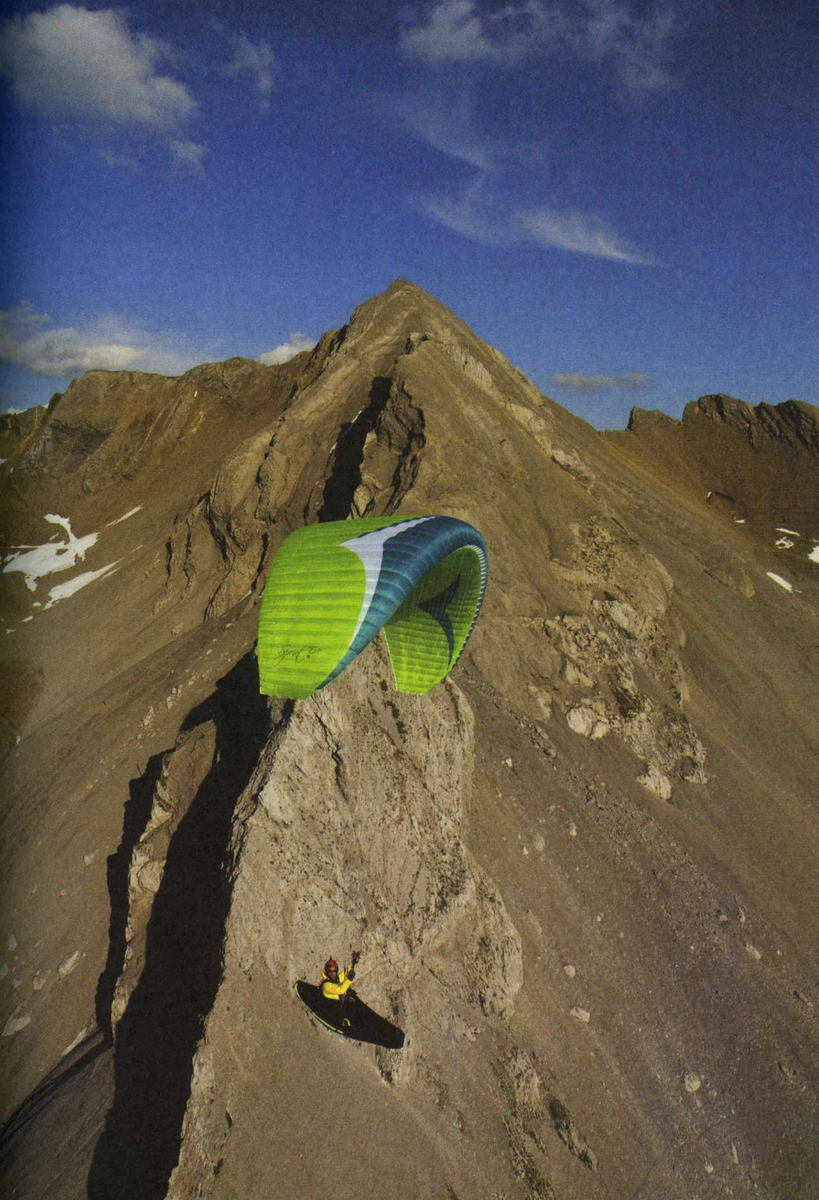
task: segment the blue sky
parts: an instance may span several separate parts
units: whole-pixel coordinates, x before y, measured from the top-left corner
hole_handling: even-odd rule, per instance
[[[303,0],[297,5],[245,3],[19,4],[6,3],[0,62],[3,269],[0,290],[0,409],[44,403],[83,369],[103,367],[179,372],[196,363],[236,355],[277,362],[345,321],[354,306],[404,276],[430,291],[555,399],[601,428],[622,427],[633,404],[680,415],[686,401],[720,390],[754,403],[800,398],[819,405],[819,77],[819,12],[812,0],[435,0],[390,4],[380,0]]]

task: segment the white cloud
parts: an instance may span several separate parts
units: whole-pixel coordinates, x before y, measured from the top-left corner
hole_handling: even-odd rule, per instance
[[[202,173],[202,165],[206,149],[204,145],[187,140],[171,139],[169,143],[169,148],[176,165],[189,167],[198,173]]]
[[[587,393],[613,388],[617,388],[629,390],[639,390],[652,381],[652,376],[635,372],[615,374],[593,374],[573,373],[555,374],[552,378],[552,383],[557,386]]]
[[[641,14],[637,15],[628,0],[586,0],[589,17],[574,34],[573,43],[579,54],[597,60],[610,59],[623,85],[631,92],[643,92],[666,89],[673,82],[665,64],[676,23],[670,12],[643,7]]]
[[[214,356],[206,352],[187,349],[183,336],[146,331],[137,324],[112,315],[102,317],[83,330],[70,327],[51,329],[49,317],[36,312],[27,301],[12,309],[0,312],[0,363],[17,365],[32,374],[60,379],[91,369],[125,370],[134,369],[174,375]]]
[[[547,10],[536,0],[526,0],[520,5],[508,4],[497,12],[479,15],[474,0],[442,0],[428,9],[428,22],[401,31],[401,47],[407,55],[434,63],[461,63],[489,62],[510,65],[528,57],[534,50],[542,34]]]
[[[176,129],[195,114],[198,105],[184,84],[157,72],[157,64],[170,53],[161,42],[140,34],[132,34],[123,15],[115,10],[92,11],[62,3],[45,12],[14,17],[6,23],[0,61],[0,70],[10,77],[16,101],[51,114],[66,114],[102,118],[121,124],[135,123],[161,131]]]
[[[421,141],[454,159],[481,170],[490,170],[495,160],[504,156],[503,144],[482,135],[475,130],[471,103],[468,94],[461,92],[457,97],[426,94],[422,96],[391,97],[385,104],[388,114],[401,120]]]
[[[138,171],[140,168],[140,164],[137,158],[131,154],[113,151],[106,147],[99,149],[99,154],[103,161],[105,161],[110,168],[117,170],[131,170]]]
[[[625,243],[604,219],[574,210],[563,212],[538,209],[521,211],[517,216],[518,223],[532,241],[566,250],[629,264],[657,266],[656,260],[640,253]]]
[[[519,243],[522,239],[514,224],[514,215],[507,200],[497,198],[493,192],[491,175],[482,172],[466,187],[459,192],[435,195],[417,196],[414,201],[415,207],[450,230],[472,240],[486,245],[509,246]]]
[[[228,75],[235,76],[247,72],[254,80],[257,94],[261,101],[263,111],[269,111],[269,98],[273,89],[276,66],[274,56],[270,45],[263,41],[254,44],[246,35],[242,34],[230,39],[233,45],[233,55],[226,69]]]
[[[271,350],[260,355],[258,361],[266,365],[277,365],[288,361],[300,352],[312,349],[316,344],[315,340],[309,338],[301,332],[295,331],[290,336],[290,341],[280,345]]]
[[[625,264],[651,266],[659,265],[655,260],[631,247],[603,218],[572,210],[565,212],[521,207],[504,196],[493,193],[490,175],[482,174],[460,193],[432,196],[417,196],[414,201],[415,207],[453,232],[485,245],[506,246],[533,244],[553,247]]]
[[[620,83],[629,91],[644,92],[668,87],[671,81],[665,63],[676,22],[669,12],[658,7],[659,0],[639,4],[639,0],[583,0],[577,5],[564,0],[524,0],[519,4],[509,3],[494,12],[479,11],[477,0],[439,0],[426,9],[426,21],[402,30],[400,44],[407,55],[434,65],[457,63],[488,63],[507,67],[556,53],[575,58],[610,63]]]
[[[9,78],[15,101],[52,117],[82,120],[100,136],[113,127],[136,129],[166,139],[175,162],[200,170],[204,148],[181,137],[188,123],[197,116],[199,105],[185,84],[160,71],[160,63],[173,57],[173,51],[161,41],[130,30],[125,15],[114,9],[91,10],[69,4],[60,4],[43,12],[16,16],[4,23],[0,40],[0,74]],[[136,167],[135,159],[104,149],[102,155],[112,168]]]

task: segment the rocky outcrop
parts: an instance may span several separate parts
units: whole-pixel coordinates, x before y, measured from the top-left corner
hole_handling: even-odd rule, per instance
[[[463,844],[463,825],[474,764],[474,720],[467,698],[450,680],[429,699],[395,695],[384,652],[373,646],[359,672],[299,707],[286,706],[261,752],[249,786],[232,804],[230,832],[211,868],[221,874],[229,896],[220,943],[219,974],[230,991],[232,976],[268,975],[271,983],[316,973],[331,947],[361,947],[368,1002],[400,1023],[409,1038],[404,1052],[375,1051],[375,1066],[387,1084],[408,1089],[425,1088],[425,1033],[431,1021],[463,1029],[463,1006],[474,1009],[474,1019],[508,1020],[523,982],[521,943],[496,887]],[[125,956],[113,997],[112,1020],[116,1030],[125,1012],[143,1010],[155,961],[169,952],[157,943],[164,918],[155,911],[165,889],[179,888],[178,845],[190,839],[183,826],[195,822],[192,806],[201,805],[220,735],[217,722],[190,720],[175,749],[164,758],[147,822],[130,858]],[[211,1130],[208,1115],[215,1091],[226,1087],[209,1047],[225,1035],[218,1015],[206,1020],[192,1070],[181,1159],[168,1194],[190,1196],[212,1176],[224,1143],[223,1125]],[[117,1053],[126,1060],[136,1015],[123,1034]],[[179,1087],[166,1061],[166,1078],[153,1081],[165,1090]],[[220,1006],[211,997],[207,1011]]]
[[[722,393],[702,397],[686,406],[682,421],[692,423],[703,419],[739,430],[753,447],[766,437],[777,440],[798,450],[806,450],[814,456],[819,456],[819,411],[805,402],[789,401],[774,406],[764,403],[752,406]]]

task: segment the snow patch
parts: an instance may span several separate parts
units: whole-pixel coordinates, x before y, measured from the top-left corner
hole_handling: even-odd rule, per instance
[[[790,549],[794,547],[795,543],[791,538],[783,536],[776,540],[775,546],[780,549]]]
[[[19,572],[24,574],[27,588],[32,592],[36,591],[38,581],[41,577],[71,569],[77,562],[84,559],[86,553],[97,541],[99,534],[95,532],[76,539],[71,529],[70,520],[55,514],[45,514],[45,521],[62,526],[67,536],[67,541],[58,543],[51,541],[43,545],[21,548],[21,552],[13,555],[3,566],[3,572]]]
[[[766,572],[767,576],[784,589],[789,592],[793,592],[793,585],[782,577],[772,572]]]
[[[776,532],[792,536],[793,537],[801,537],[801,534],[795,531],[782,527],[777,527]]]
[[[819,564],[819,542],[817,545],[816,544],[808,555],[809,560]]]
[[[113,526],[126,520],[137,513],[142,510],[142,505],[139,505],[120,517],[108,523],[107,527]]]
[[[50,608],[59,601],[69,597],[96,580],[106,577],[114,572],[121,560],[115,561],[95,571],[86,572],[62,584],[57,585],[50,590],[48,601],[44,609]]]
[[[63,1051],[60,1058],[64,1057],[73,1051],[87,1036],[91,1028],[90,1026],[85,1026],[80,1031],[75,1038]]]

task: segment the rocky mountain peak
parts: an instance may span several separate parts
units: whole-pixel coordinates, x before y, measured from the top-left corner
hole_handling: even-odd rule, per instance
[[[635,409],[626,432],[601,435],[547,398],[433,297],[400,279],[307,352],[276,368],[237,358],[172,377],[90,371],[44,409],[0,422],[0,494],[6,519],[2,586],[3,911],[0,1007],[4,1080],[3,1171],[10,1194],[136,1200],[311,1198],[339,1175],[355,1194],[559,1200],[648,1194],[683,1200],[706,1189],[806,1197],[819,1170],[815,875],[818,866],[816,684],[819,673],[819,501],[815,449],[816,411],[803,404],[752,407],[718,394],[692,403],[681,421]],[[385,649],[377,639],[332,685],[303,702],[260,697],[254,649],[259,605],[271,559],[289,532],[308,523],[392,514],[451,514],[479,528],[489,549],[490,579],[481,615],[456,670],[427,697],[395,693]],[[292,989],[353,949],[362,950],[356,989],[406,1035],[402,1050],[346,1042],[311,1018]],[[330,1082],[345,1095],[344,1121],[327,1101]]]

